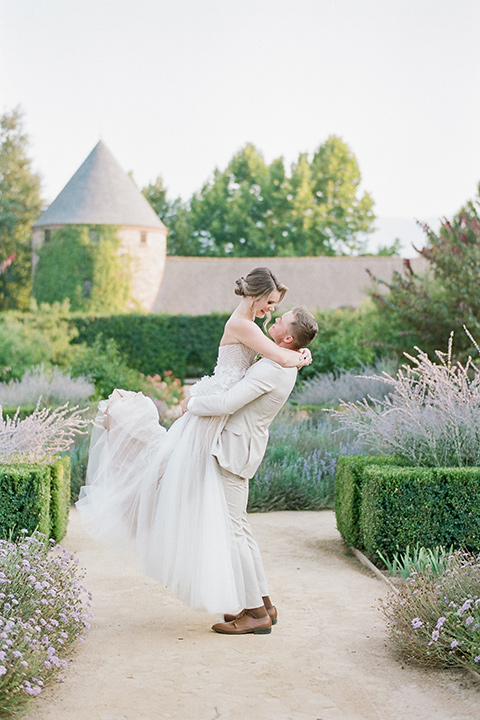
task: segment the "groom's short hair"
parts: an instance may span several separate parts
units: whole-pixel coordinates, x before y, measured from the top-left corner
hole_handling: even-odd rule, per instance
[[[318,331],[318,323],[313,315],[302,307],[297,307],[292,310],[294,318],[290,325],[290,333],[294,339],[294,343],[295,349],[297,349],[308,346],[314,339]]]

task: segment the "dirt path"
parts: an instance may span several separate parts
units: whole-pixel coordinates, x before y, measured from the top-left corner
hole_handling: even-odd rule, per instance
[[[94,594],[94,619],[91,631],[69,665],[64,682],[47,690],[37,701],[26,720],[383,720],[472,720],[480,718],[480,685],[463,671],[426,671],[404,666],[393,657],[378,607],[380,598],[388,592],[385,585],[348,554],[338,534],[333,512],[288,512],[251,515],[252,524],[262,551],[274,601],[279,609],[279,621],[270,635],[227,637],[210,632],[211,616],[185,608],[171,593],[89,539],[82,530],[76,511],[72,511],[69,531],[63,545],[76,553],[87,572],[86,584]]]

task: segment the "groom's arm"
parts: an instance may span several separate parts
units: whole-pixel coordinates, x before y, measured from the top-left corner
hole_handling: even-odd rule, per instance
[[[275,363],[267,359],[262,359],[249,368],[244,378],[228,390],[223,393],[211,395],[202,395],[191,397],[188,403],[188,411],[195,415],[206,416],[222,416],[232,414],[258,397],[273,390],[280,380],[282,373],[286,371]]]

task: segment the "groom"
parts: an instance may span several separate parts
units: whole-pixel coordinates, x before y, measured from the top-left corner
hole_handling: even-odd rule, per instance
[[[271,633],[271,626],[277,622],[277,612],[270,600],[263,564],[258,546],[251,531],[246,510],[248,499],[249,479],[253,477],[264,456],[267,445],[269,426],[290,395],[297,377],[297,368],[285,368],[266,358],[262,358],[248,369],[244,378],[229,390],[222,394],[191,397],[184,406],[193,414],[203,416],[229,416],[218,432],[211,450],[218,463],[224,486],[226,500],[233,527],[240,558],[246,594],[246,607],[238,616],[225,616],[225,622],[213,625],[212,630],[222,634]],[[318,331],[318,325],[314,317],[304,309],[299,307],[280,316],[269,329],[269,334],[278,346],[296,350],[307,346],[314,338]]]

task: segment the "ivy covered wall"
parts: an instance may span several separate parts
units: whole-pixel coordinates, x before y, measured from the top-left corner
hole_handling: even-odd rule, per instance
[[[43,246],[37,251],[38,257],[33,280],[33,291],[36,301],[51,303],[69,298],[71,310],[91,313],[111,313],[125,311],[130,295],[130,257],[126,254],[119,254],[120,241],[116,227],[103,225],[77,226],[70,225],[60,229],[47,231]]]

